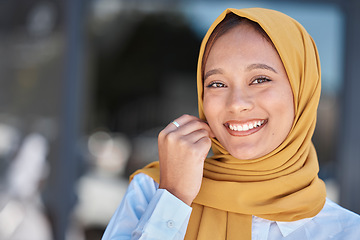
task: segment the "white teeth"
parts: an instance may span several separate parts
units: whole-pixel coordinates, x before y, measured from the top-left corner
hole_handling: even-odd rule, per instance
[[[247,124],[239,125],[231,125],[229,124],[228,126],[231,130],[236,131],[246,131],[250,129],[256,128],[262,125],[263,125],[264,121],[265,120],[260,120],[262,121],[259,121]]]

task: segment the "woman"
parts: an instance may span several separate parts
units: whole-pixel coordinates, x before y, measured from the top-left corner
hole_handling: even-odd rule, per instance
[[[227,9],[215,21],[206,35],[200,49],[197,78],[200,119],[187,115],[182,116],[171,123],[159,134],[159,160],[134,174],[126,196],[107,227],[103,239],[184,239],[251,239],[357,239],[360,235],[360,217],[326,199],[325,185],[318,177],[318,163],[315,149],[311,141],[316,121],[316,113],[320,95],[320,64],[315,44],[303,27],[290,17],[272,10],[255,8],[251,9]],[[211,144],[214,155],[206,159]]]

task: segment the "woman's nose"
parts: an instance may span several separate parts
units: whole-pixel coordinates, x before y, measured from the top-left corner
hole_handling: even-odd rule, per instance
[[[228,99],[227,107],[229,110],[230,111],[235,113],[240,112],[251,110],[254,106],[253,98],[252,98],[251,94],[244,89],[238,89],[238,88],[231,91],[231,92]]]

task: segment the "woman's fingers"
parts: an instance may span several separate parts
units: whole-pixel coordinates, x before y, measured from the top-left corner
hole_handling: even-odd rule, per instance
[[[160,175],[160,188],[165,188],[187,204],[190,204],[196,196],[200,188],[203,172],[203,165],[207,154],[211,146],[211,142],[210,137],[212,133],[208,125],[203,121],[196,117],[188,115],[184,115],[174,120],[176,123],[170,123],[160,132],[158,141],[159,145]]]
[[[213,134],[208,124],[202,120],[196,117],[189,115],[183,115],[172,122],[163,130],[163,134],[165,135],[171,133],[171,132],[175,132],[181,135],[187,135],[192,133],[193,132],[203,129],[207,131],[209,137],[213,137]]]
[[[165,129],[162,130],[166,133],[167,133],[171,132],[183,127],[183,125],[191,121],[197,120],[197,118],[193,116],[185,114],[180,117],[174,120],[170,123],[167,125]]]

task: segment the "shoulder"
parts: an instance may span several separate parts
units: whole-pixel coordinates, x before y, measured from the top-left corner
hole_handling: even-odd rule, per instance
[[[336,203],[328,199],[327,198],[326,203],[322,211],[323,212],[327,214],[325,215],[335,216],[342,220],[351,220],[360,221],[360,216],[357,214],[349,210],[342,207]]]
[[[357,214],[347,209],[342,207],[329,199],[328,198],[324,207],[325,213],[333,217],[336,217],[344,228],[348,228],[353,226],[357,226],[357,228],[360,228],[360,215]]]
[[[341,238],[341,239],[345,238],[350,239],[354,239],[355,236],[360,236],[360,216],[353,212],[344,208],[339,205],[328,199],[327,199],[323,209],[313,220],[323,226],[327,229],[328,232],[333,232],[333,236],[337,239]]]

